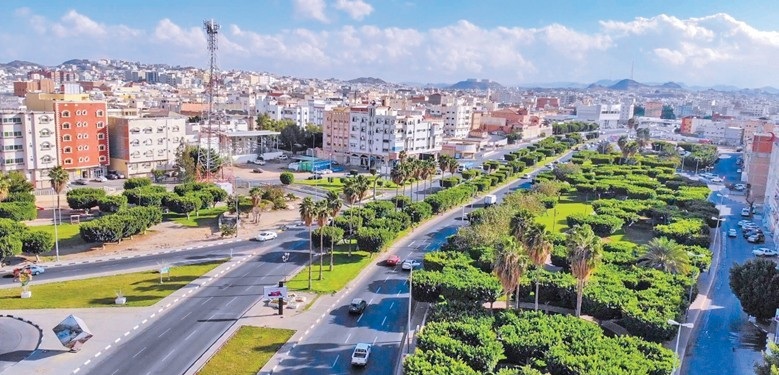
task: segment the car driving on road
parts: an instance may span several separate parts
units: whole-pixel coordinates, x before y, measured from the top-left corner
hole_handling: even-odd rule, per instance
[[[351,302],[348,310],[350,314],[362,314],[366,308],[367,307],[367,303],[364,299],[358,298],[354,298]]]
[[[730,229],[728,232],[728,237],[737,237],[737,231],[734,229]]]
[[[366,366],[370,356],[371,350],[372,345],[367,343],[358,343],[355,348],[352,354],[351,360],[351,364],[355,366]]]
[[[779,251],[773,249],[762,247],[764,248],[759,248],[752,250],[753,255],[758,256],[763,256],[768,257],[779,256]]]
[[[420,262],[413,260],[409,259],[405,259],[401,265],[401,269],[409,271],[416,267],[420,265]]]
[[[400,263],[400,259],[399,256],[395,255],[391,255],[385,259],[385,265],[393,267]]]
[[[255,238],[259,241],[266,241],[274,239],[278,236],[276,232],[266,231],[267,232],[262,232],[258,234],[259,235]]]

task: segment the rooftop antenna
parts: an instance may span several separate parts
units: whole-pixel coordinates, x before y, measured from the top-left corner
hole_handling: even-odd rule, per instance
[[[212,123],[214,115],[214,98],[217,93],[218,78],[216,76],[217,72],[216,59],[216,51],[218,48],[218,33],[220,25],[213,20],[204,20],[203,25],[207,38],[207,48],[210,56],[209,73],[208,81],[206,91],[208,103],[205,119],[205,130],[207,147],[204,152],[202,145],[202,138],[204,130],[202,125],[198,137],[198,155],[196,172],[199,176],[198,180],[205,181],[210,181],[213,179],[212,170],[212,159],[215,153],[212,150],[212,138],[214,134]]]

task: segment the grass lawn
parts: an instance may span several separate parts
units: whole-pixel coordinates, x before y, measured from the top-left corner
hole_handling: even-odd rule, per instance
[[[318,281],[319,269],[318,257],[314,257],[314,264],[312,270],[312,292],[325,294],[328,293],[335,293],[341,289],[350,281],[359,274],[366,265],[374,260],[378,259],[379,255],[370,253],[365,251],[353,251],[351,257],[348,256],[348,252],[342,244],[336,247],[334,254],[334,265],[333,272],[329,271],[329,254],[325,254],[323,260],[323,279]],[[288,288],[295,291],[308,291],[308,268],[306,267],[299,273],[290,279],[287,284]]]
[[[592,205],[578,201],[572,196],[563,196],[555,208],[549,209],[543,214],[537,217],[536,216],[536,221],[546,226],[547,230],[556,233],[564,233],[568,228],[567,221],[566,219],[569,215],[577,213],[593,213]]]
[[[266,363],[295,332],[291,330],[246,326],[242,326],[229,340],[206,364],[198,373],[198,375],[218,375],[225,374],[242,375],[255,375]]]
[[[223,263],[224,259],[204,263],[175,267],[171,267],[170,281],[165,274],[160,285],[160,275],[155,271],[150,271],[94,278],[35,285],[35,280],[29,285],[34,297],[27,299],[20,299],[21,288],[0,289],[0,305],[5,309],[77,308],[114,306],[115,292],[120,290],[127,299],[127,306],[150,306]]]
[[[77,224],[64,223],[57,226],[57,229],[60,248],[64,247],[80,245],[84,243],[79,234],[79,225]],[[27,227],[32,231],[49,233],[54,237],[54,225],[34,226]]]
[[[185,214],[179,214],[171,212],[162,215],[164,220],[172,221],[187,227],[198,227],[215,225],[217,217],[221,214],[227,211],[227,207],[221,206],[222,207],[211,208],[203,210],[200,210],[199,215],[191,214],[189,220]]]
[[[327,175],[323,179],[317,180],[306,180],[308,179],[295,180],[294,184],[313,186],[332,191],[341,191],[343,187],[342,177],[333,177],[334,179],[332,183],[327,180]],[[383,190],[394,189],[400,186],[385,178],[382,186],[376,185],[377,190]],[[407,182],[405,186],[410,186],[413,182]],[[368,177],[372,182],[374,177],[368,175]],[[419,183],[420,185],[428,183],[427,181]],[[371,181],[370,189],[373,190],[373,185]],[[382,178],[377,176],[375,179]]]
[[[613,241],[626,241],[641,245],[649,242],[654,236],[651,226],[638,224],[634,224],[633,226],[629,227],[626,226],[609,237]]]

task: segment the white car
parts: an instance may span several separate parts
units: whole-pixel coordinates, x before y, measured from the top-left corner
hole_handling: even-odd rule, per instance
[[[278,160],[288,160],[288,156],[284,154],[281,155],[277,157]]]
[[[758,256],[763,256],[768,257],[779,256],[779,251],[778,251],[774,249],[766,248],[762,247],[764,248],[759,248],[752,250],[753,255]]]
[[[108,179],[104,176],[99,176],[93,179],[95,180],[92,181],[99,182],[106,182]]]
[[[734,229],[730,229],[728,232],[728,237],[737,237],[737,231]]]
[[[749,208],[743,208],[741,211],[741,216],[744,217],[749,217],[751,214]]]
[[[277,232],[267,231],[265,232],[260,232],[256,238],[259,241],[266,241],[274,239],[278,237]]]
[[[717,183],[722,183],[723,181],[723,179],[719,177],[715,177],[711,179],[712,182]]]
[[[261,166],[266,164],[267,163],[263,160],[259,160],[260,159],[256,160],[250,160],[249,163],[252,164],[261,165]]]
[[[401,267],[402,270],[409,270],[409,271],[421,264],[417,261],[416,261],[409,259],[407,259],[402,262]]]
[[[351,359],[351,364],[355,366],[363,366],[367,365],[371,351],[372,345],[367,343],[358,343],[355,348],[352,354]]]

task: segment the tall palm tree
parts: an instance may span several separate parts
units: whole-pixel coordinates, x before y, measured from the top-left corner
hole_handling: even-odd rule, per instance
[[[357,195],[355,187],[354,178],[343,179],[343,194],[345,199],[348,204],[353,204],[357,199]]]
[[[415,191],[413,187],[413,183],[416,182],[416,195],[418,200],[418,194],[419,182],[421,175],[421,164],[419,159],[414,159],[410,161],[411,171],[411,177],[415,180],[412,183],[412,193],[411,191],[412,201],[413,201]]]
[[[309,236],[309,256],[308,289],[310,290],[312,287],[312,275],[313,255],[311,226],[312,226],[315,214],[316,204],[311,197],[305,197],[302,201],[299,207],[299,212],[301,219],[308,228]]]
[[[533,219],[531,214],[526,210],[520,210],[511,218],[509,226],[511,235],[520,242],[524,242],[525,236],[529,226],[533,223]]]
[[[252,211],[254,223],[258,223],[259,221],[260,204],[262,201],[262,197],[264,192],[261,187],[253,187],[249,192],[252,204]]]
[[[577,279],[577,285],[576,316],[580,317],[583,293],[583,289],[592,273],[597,266],[601,258],[602,246],[600,238],[596,236],[589,225],[585,224],[583,225],[577,225],[570,229],[567,241],[568,256],[573,276]]]
[[[628,133],[632,130],[636,129],[638,124],[635,116],[634,116],[630,118],[627,123]]]
[[[651,240],[648,244],[644,246],[644,252],[639,258],[637,263],[641,266],[660,270],[674,274],[687,274],[690,270],[690,260],[688,255],[682,246],[673,240],[663,237],[659,237]]]
[[[448,158],[447,160],[447,164],[446,168],[450,173],[450,174],[454,175],[459,167],[459,164],[456,159],[452,158]]]
[[[58,232],[57,227],[61,218],[60,217],[60,196],[67,186],[69,175],[61,166],[56,166],[49,171],[48,175],[52,189],[54,190],[57,195],[57,205],[54,214],[54,223],[55,245],[55,252],[56,260],[59,261],[59,253]]]
[[[396,187],[396,196],[397,194],[397,190],[402,184],[403,188],[403,192],[405,196],[405,186],[404,184],[407,177],[406,169],[404,163],[397,163],[393,168],[390,173],[390,178],[398,187]]]
[[[364,199],[367,192],[370,188],[370,180],[364,175],[359,175],[350,180],[352,180],[354,184],[353,186],[354,190],[359,202]]]
[[[442,177],[443,179],[445,173],[448,169],[448,165],[449,161],[452,157],[448,155],[439,155],[437,161],[438,167],[442,172]]]
[[[527,227],[524,236],[523,243],[530,259],[536,268],[535,293],[535,301],[534,308],[538,312],[539,304],[539,284],[540,273],[550,254],[552,249],[552,244],[548,237],[548,233],[542,225],[537,223],[533,223]]]
[[[630,140],[627,135],[623,135],[619,137],[617,141],[617,145],[621,151],[624,150],[625,146]]]
[[[335,219],[338,215],[343,206],[343,202],[337,193],[329,190],[325,199],[330,215],[333,219],[333,225]],[[332,271],[334,266],[333,262],[334,244],[331,240],[330,255],[330,264],[329,271]]]
[[[422,178],[428,182],[428,190],[432,185],[432,179],[435,174],[436,170],[436,163],[432,160],[424,160],[422,164]]]
[[[318,280],[322,280],[323,274],[323,254],[324,250],[323,241],[323,237],[324,229],[327,224],[328,220],[330,216],[330,210],[326,200],[321,200],[316,202],[314,210],[314,217],[317,222],[319,229],[319,237],[320,242],[319,247],[319,275]]]
[[[650,140],[651,136],[649,128],[642,128],[636,130],[636,142],[638,143],[639,149],[643,149],[648,145],[650,144]]]
[[[516,301],[516,308],[519,309],[519,289],[521,277],[525,271],[527,266],[527,257],[523,245],[511,237],[505,237],[497,246],[496,256],[493,265],[493,271],[500,281],[506,295],[506,304],[507,310],[509,305],[509,296],[514,290]]]

